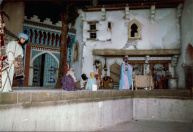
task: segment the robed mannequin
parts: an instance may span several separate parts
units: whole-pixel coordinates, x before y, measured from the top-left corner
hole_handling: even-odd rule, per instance
[[[91,77],[87,80],[86,89],[88,90],[92,90],[92,85],[96,85],[97,84],[96,79],[94,76],[94,73],[92,72],[90,73]]]
[[[130,89],[130,88],[132,84],[132,77],[133,67],[129,64],[127,63],[128,59],[128,57],[124,57],[123,60],[123,62],[121,66],[121,72],[119,86],[119,90],[126,89]]]

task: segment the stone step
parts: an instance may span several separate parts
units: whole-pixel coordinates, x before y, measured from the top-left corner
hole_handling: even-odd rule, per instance
[[[119,83],[114,83],[114,88],[112,89],[118,89],[119,87]]]

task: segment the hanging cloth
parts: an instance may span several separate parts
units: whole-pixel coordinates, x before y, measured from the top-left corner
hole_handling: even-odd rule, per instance
[[[8,68],[9,67],[8,58],[6,54],[6,48],[4,38],[4,34],[3,27],[4,29],[3,25],[4,23],[3,18],[1,12],[0,14],[0,52],[1,50],[0,55],[0,87],[2,87],[2,71]]]

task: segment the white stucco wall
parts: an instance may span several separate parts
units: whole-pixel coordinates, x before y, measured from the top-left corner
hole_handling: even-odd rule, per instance
[[[192,16],[193,10],[193,1],[191,0],[185,0],[183,9],[182,13],[181,22],[181,36],[182,40],[181,51],[181,55],[179,59],[179,62],[177,68],[177,75],[179,79],[178,87],[179,86],[181,88],[185,88],[185,71],[183,67],[182,68],[182,64],[186,63],[185,60],[185,53],[187,46],[189,43],[193,45],[193,15]]]
[[[121,11],[106,11],[106,20],[104,21],[101,20],[101,12],[85,12],[85,20],[83,23],[83,42],[85,42],[85,46],[83,48],[83,58],[84,58],[83,62],[82,72],[88,75],[93,71],[93,63],[94,59],[92,55],[92,49],[123,49],[134,50],[134,47],[127,44],[128,38],[128,27],[125,22],[127,21],[124,19],[125,13],[124,9]],[[143,10],[130,10],[129,15],[130,21],[134,20],[134,19],[138,21],[141,25],[141,36],[142,36],[140,40],[129,40],[129,43],[136,43],[137,50],[144,49],[180,49],[180,33],[179,18],[176,17],[176,8],[166,8],[164,9],[155,9],[155,17],[153,21],[151,21],[150,16],[150,10],[147,9]],[[98,29],[97,36],[97,40],[95,41],[86,39],[89,38],[89,32],[86,31],[89,30],[89,26],[88,21],[100,21],[96,25],[97,31]],[[108,22],[111,22],[111,30],[107,30]],[[111,39],[111,42],[106,40]],[[103,65],[104,67],[104,62]]]
[[[83,36],[83,33],[82,28],[83,30],[82,26],[83,27],[82,23],[83,23],[81,18],[79,16],[76,20],[76,22],[74,26],[74,27],[76,30],[76,35],[75,42],[77,41],[79,45],[79,57],[77,61],[73,61],[74,59],[74,52],[75,44],[73,45],[72,56],[71,61],[72,59],[72,67],[74,68],[76,79],[77,77],[77,81],[80,81],[81,80],[82,68],[81,70],[82,64],[82,55],[83,49],[82,51],[83,45],[83,38],[82,40]]]
[[[134,98],[133,101],[133,118],[136,119],[156,120],[160,120],[177,121],[191,121],[193,118],[193,105],[192,100],[185,100],[187,101],[176,99],[165,99],[147,98]],[[185,114],[188,113],[190,114]]]

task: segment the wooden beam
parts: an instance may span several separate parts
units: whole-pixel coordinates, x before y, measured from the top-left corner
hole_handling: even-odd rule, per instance
[[[87,7],[84,11],[88,12],[101,11],[101,8],[105,8],[106,11],[121,10],[125,10],[126,5],[121,5],[111,6],[107,5],[105,6],[89,7]],[[139,5],[130,5],[129,8],[130,10],[143,9],[150,9],[153,4],[149,4],[143,5],[137,4]],[[155,4],[156,8],[156,9],[163,8],[175,8],[179,5],[177,4],[173,3],[175,4]]]
[[[180,50],[178,49],[163,49],[147,50],[123,50],[107,49],[103,49],[105,50],[99,49],[95,49],[95,51],[94,49],[92,53],[93,55],[104,56],[122,56],[126,55],[133,56],[140,56],[151,55],[155,56],[156,55],[161,56],[159,55],[163,56],[167,56],[180,55]]]

